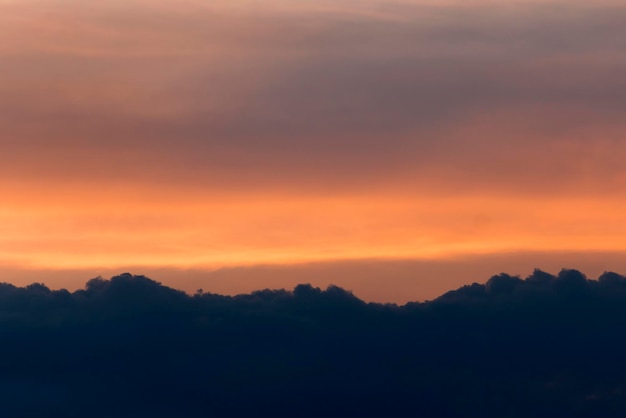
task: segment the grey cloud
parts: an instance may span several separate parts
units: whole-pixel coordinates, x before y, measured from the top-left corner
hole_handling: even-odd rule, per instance
[[[5,59],[0,119],[6,139],[0,146],[7,156],[22,148],[63,149],[80,160],[94,160],[89,154],[105,154],[114,159],[123,154],[141,156],[141,161],[169,165],[173,174],[207,181],[206,167],[252,181],[261,171],[269,184],[284,176],[314,182],[319,172],[339,174],[351,182],[408,172],[420,174],[421,166],[457,164],[460,155],[462,165],[478,167],[486,160],[506,160],[513,149],[532,156],[531,148],[556,138],[580,136],[581,128],[589,132],[584,140],[603,135],[607,126],[617,130],[626,102],[623,51],[626,46],[625,10],[605,2],[592,6],[577,2],[560,7],[543,5],[401,6],[382,17],[353,14],[345,7],[338,13],[271,13],[224,16],[212,11],[195,15],[137,12],[125,18],[113,14],[95,23],[129,33],[131,49],[99,40],[97,46],[107,45],[106,54],[93,56],[31,52]],[[481,132],[467,134],[473,119],[493,114],[494,121]],[[168,42],[149,44],[164,37]],[[503,115],[511,118],[503,122],[497,119]],[[482,155],[471,152],[482,148]]]

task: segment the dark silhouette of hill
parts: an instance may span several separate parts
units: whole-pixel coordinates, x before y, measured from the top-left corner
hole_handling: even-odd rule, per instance
[[[619,417],[626,411],[626,277],[611,272],[591,281],[576,270],[563,270],[557,277],[538,270],[524,280],[504,274],[492,277],[485,285],[473,284],[450,292],[432,301],[401,306],[366,303],[336,286],[324,290],[301,284],[293,290],[264,290],[245,295],[225,296],[200,292],[192,296],[164,286],[145,277],[124,274],[108,280],[93,279],[80,291],[52,290],[38,283],[22,288],[0,283],[0,415],[4,417],[335,417],[358,416],[391,417]]]

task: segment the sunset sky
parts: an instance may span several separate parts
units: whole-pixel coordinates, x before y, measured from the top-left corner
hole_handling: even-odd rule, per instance
[[[0,0],[0,281],[22,284],[38,281],[53,287],[78,288],[90,277],[132,271],[188,291],[242,292],[267,287],[290,287],[301,282],[344,286],[366,300],[401,302],[431,298],[460,285],[483,280],[502,271],[526,276],[536,267],[552,271],[576,267],[593,277],[606,269],[626,273],[626,9],[623,0],[263,0]]]

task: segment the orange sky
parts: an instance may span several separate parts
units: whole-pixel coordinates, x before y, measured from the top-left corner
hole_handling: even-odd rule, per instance
[[[373,194],[362,196],[284,196],[267,194],[238,196],[213,195],[204,199],[177,194],[176,190],[165,191],[162,195],[139,197],[117,191],[96,192],[70,190],[63,196],[46,196],[45,192],[28,194],[24,199],[16,198],[14,204],[5,204],[0,214],[3,230],[0,240],[3,262],[40,268],[57,268],[118,267],[132,265],[163,267],[215,267],[269,263],[286,263],[334,260],[380,258],[403,259],[438,259],[457,256],[517,251],[625,251],[626,224],[623,220],[624,199],[614,198],[599,199],[498,196],[413,196]]]
[[[5,281],[39,280],[53,287],[70,285],[53,272],[78,272],[87,276],[133,267],[133,273],[168,270],[168,284],[188,289],[200,283],[175,269],[199,271],[265,265],[298,267],[299,275],[315,283],[313,263],[350,264],[348,286],[372,300],[403,300],[404,289],[418,299],[440,293],[459,282],[449,278],[461,269],[438,270],[439,283],[418,276],[427,270],[403,269],[407,262],[456,264],[459,258],[474,260],[467,281],[488,279],[474,274],[510,268],[515,274],[578,259],[563,254],[595,254],[597,258],[566,267],[623,269],[616,254],[626,252],[625,193],[626,57],[626,11],[617,1],[583,2],[524,0],[502,2],[356,1],[176,1],[170,0],[91,3],[67,0],[0,1],[0,271]],[[382,266],[394,260],[396,281],[380,268],[376,279],[371,277],[373,259]],[[261,287],[283,283],[260,273],[264,280],[244,279]],[[213,275],[212,287],[230,292],[255,288],[217,284]],[[512,254],[532,254],[511,262],[496,257]],[[47,270],[52,280],[40,280]],[[415,274],[410,286],[405,276]]]

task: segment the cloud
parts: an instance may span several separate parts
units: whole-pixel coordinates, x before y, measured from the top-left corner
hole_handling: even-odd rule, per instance
[[[621,115],[624,105],[623,10],[607,0],[592,6],[582,2],[497,5],[478,2],[469,5],[410,2],[354,4],[350,2],[294,5],[276,1],[266,8],[229,6],[221,2],[205,8],[196,2],[116,3],[89,8],[56,0],[56,5],[6,4],[4,35],[2,96],[0,117],[8,140],[2,142],[3,170],[10,177],[47,175],[64,179],[89,172],[88,179],[122,179],[139,183],[170,182],[229,188],[297,189],[303,186],[325,190],[364,188],[373,183],[414,187],[418,178],[432,179],[419,187],[432,190],[459,185],[480,190],[505,190],[512,185],[528,191],[552,189],[591,180],[587,192],[622,174],[619,164],[604,164],[623,152]],[[516,167],[536,165],[535,176]],[[582,158],[580,166],[568,163]]]
[[[621,357],[625,344],[620,332],[625,314],[626,277],[608,272],[591,281],[576,270],[563,270],[556,276],[537,270],[525,280],[502,273],[483,284],[468,285],[429,302],[398,305],[367,304],[341,288],[331,286],[324,290],[303,283],[292,290],[265,290],[233,296],[199,292],[191,296],[143,277],[124,273],[109,280],[93,279],[78,291],[51,290],[40,283],[21,288],[6,284],[0,285],[0,331],[6,340],[0,349],[2,400],[8,413],[26,417],[42,416],[42,405],[31,398],[47,399],[49,410],[94,416],[189,416],[258,414],[276,416],[306,416],[385,413],[395,416],[416,411],[426,417],[463,415],[489,417],[511,410],[540,417],[553,416],[554,410],[569,412],[602,410],[615,417],[624,405]]]

